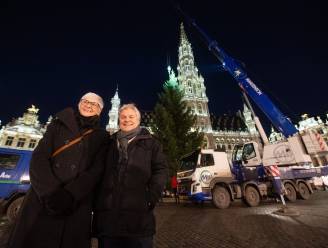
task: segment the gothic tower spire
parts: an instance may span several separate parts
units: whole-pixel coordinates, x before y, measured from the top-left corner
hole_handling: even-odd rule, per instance
[[[120,99],[118,95],[118,84],[116,90],[116,91],[114,96],[111,99],[111,103],[112,105],[110,110],[108,114],[109,118],[108,125],[107,123],[106,130],[108,131],[112,134],[118,130],[118,117],[119,119],[118,113],[120,106]]]
[[[183,43],[188,42],[188,40],[185,32],[183,23],[181,23],[180,28],[180,45]]]
[[[187,101],[187,106],[191,108],[192,112],[197,116],[197,121],[196,126],[200,128],[203,132],[208,133],[212,132],[210,117],[208,107],[208,99],[206,95],[206,89],[204,83],[204,78],[199,74],[198,69],[195,64],[194,57],[190,42],[189,42],[182,23],[181,22],[180,29],[180,42],[178,52],[179,53],[178,64],[177,71],[178,69],[178,80],[180,88],[184,94],[183,101]]]
[[[247,107],[245,103],[244,106],[243,114],[244,118],[244,121],[247,127],[250,134],[254,135],[258,134],[256,127],[255,122],[252,116],[252,114],[248,107]]]

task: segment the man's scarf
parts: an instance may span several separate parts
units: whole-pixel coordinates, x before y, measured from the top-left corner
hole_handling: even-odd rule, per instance
[[[140,126],[139,126],[134,129],[130,131],[126,132],[122,131],[123,130],[118,131],[117,135],[117,139],[119,143],[118,149],[119,151],[119,163],[121,163],[123,161],[127,161],[128,159],[127,146],[128,148],[128,141],[135,137],[139,134],[141,130]]]

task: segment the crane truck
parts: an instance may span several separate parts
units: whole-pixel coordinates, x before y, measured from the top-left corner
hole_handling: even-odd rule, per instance
[[[208,149],[201,149],[193,152],[183,157],[177,175],[179,185],[178,192],[180,196],[186,196],[192,200],[201,201],[211,200],[217,208],[227,208],[234,199],[242,199],[250,206],[257,206],[261,200],[271,196],[280,196],[284,204],[284,196],[290,201],[295,201],[297,197],[307,200],[313,192],[311,185],[313,177],[328,175],[328,166],[313,167],[311,156],[324,157],[328,155],[328,146],[321,136],[314,131],[306,130],[300,133],[291,122],[273,103],[269,98],[249,77],[238,61],[231,57],[213,40],[187,15],[178,7],[178,9],[189,23],[198,31],[208,46],[208,48],[221,63],[223,68],[233,77],[240,87],[246,102],[251,111],[263,144],[259,144],[253,141],[234,146],[230,162],[226,153]],[[264,130],[249,101],[248,95],[267,117],[275,128],[281,132],[287,139],[275,144],[270,144]]]

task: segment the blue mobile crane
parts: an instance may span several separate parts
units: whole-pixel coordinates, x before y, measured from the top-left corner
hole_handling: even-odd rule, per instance
[[[232,155],[232,162],[228,163],[227,154],[209,149],[205,150],[199,150],[187,155],[181,159],[181,166],[177,174],[179,185],[178,191],[180,195],[186,195],[193,200],[202,201],[211,199],[217,208],[227,208],[233,199],[244,199],[249,206],[257,206],[262,198],[269,196],[279,196],[285,206],[284,196],[290,201],[295,201],[298,196],[303,199],[308,199],[313,190],[311,186],[312,178],[318,176],[324,176],[328,174],[328,166],[313,167],[311,155],[325,157],[328,152],[328,146],[321,136],[314,131],[304,131],[300,133],[290,121],[249,77],[237,61],[230,56],[213,40],[185,13],[177,6],[178,11],[182,14],[189,24],[198,31],[210,50],[221,63],[223,68],[236,80],[242,91],[246,102],[252,113],[255,123],[263,142],[263,146],[254,142],[249,142],[235,146]],[[275,144],[270,144],[261,124],[248,99],[248,95],[268,118],[274,127],[282,133],[287,139]]]

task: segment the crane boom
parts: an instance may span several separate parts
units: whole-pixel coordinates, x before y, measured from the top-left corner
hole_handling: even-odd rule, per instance
[[[275,105],[263,91],[249,78],[247,74],[239,64],[220,47],[219,47],[217,42],[209,37],[196,23],[193,19],[192,19],[178,6],[176,6],[177,10],[182,14],[189,24],[195,28],[200,34],[204,40],[208,47],[208,48],[221,63],[224,69],[229,72],[238,83],[240,87],[255,103],[267,117],[271,122],[276,129],[282,133],[286,137],[292,136],[299,132],[292,123],[289,118],[284,115]]]

